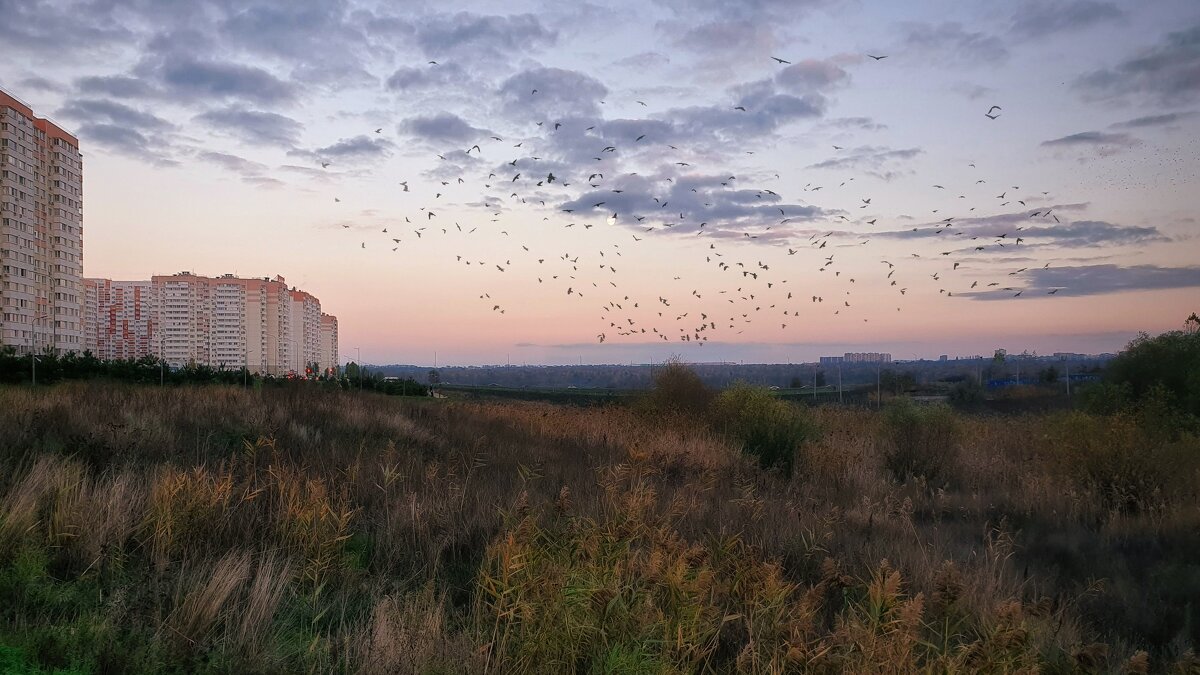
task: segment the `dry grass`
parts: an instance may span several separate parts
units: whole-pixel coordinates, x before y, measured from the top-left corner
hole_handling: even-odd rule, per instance
[[[1114,672],[1186,670],[1200,630],[1200,450],[1194,438],[1162,443],[1133,423],[1082,416],[956,417],[954,435],[936,439],[956,462],[949,480],[888,467],[896,445],[884,416],[870,411],[822,407],[809,415],[821,434],[803,447],[792,477],[762,470],[726,438],[698,425],[658,420],[627,408],[573,408],[531,403],[415,402],[329,391],[110,387],[79,383],[44,390],[0,389],[0,643],[17,645],[49,668],[57,650],[94,669],[287,672]]]

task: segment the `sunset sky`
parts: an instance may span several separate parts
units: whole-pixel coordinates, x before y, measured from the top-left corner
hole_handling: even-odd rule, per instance
[[[648,362],[676,353],[688,360],[798,361],[848,351],[890,351],[897,359],[1011,350],[1115,352],[1136,332],[1176,329],[1200,304],[1200,4],[1194,0],[881,3],[858,0],[648,0],[613,2],[374,2],[363,0],[0,0],[0,87],[79,136],[84,157],[84,275],[130,280],[177,272],[283,277],[320,298],[324,311],[339,316],[341,356],[377,363],[443,364]]]

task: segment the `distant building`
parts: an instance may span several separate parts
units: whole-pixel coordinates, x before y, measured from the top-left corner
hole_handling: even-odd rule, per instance
[[[868,353],[845,353],[843,358],[846,363],[892,363],[892,355],[889,353],[882,353],[870,352]]]
[[[339,362],[338,333],[338,319],[334,316],[322,313],[320,319],[320,346],[318,363],[325,369],[332,368],[336,369]]]
[[[175,368],[193,363],[234,369],[245,367],[254,372],[269,374],[304,373],[309,364],[316,363],[319,371],[337,366],[337,318],[322,313],[319,300],[308,293],[288,286],[283,277],[241,278],[230,274],[213,278],[183,272],[172,275],[153,276],[150,281],[85,280],[85,348],[101,358],[138,358],[148,355],[158,355]]]
[[[948,355],[944,354],[940,355],[938,360],[941,362],[947,362],[949,359]]]
[[[843,362],[844,358],[840,356],[831,356],[829,357],[820,357],[820,364],[823,366],[831,366],[840,364]]]
[[[105,279],[84,279],[84,348],[100,359],[137,359],[158,353],[158,301],[157,288],[149,281],[113,281]]]
[[[36,117],[30,106],[0,90],[0,345],[12,346],[24,352],[50,348],[61,352],[82,350],[84,338],[82,264],[82,157],[76,137],[47,119]]]

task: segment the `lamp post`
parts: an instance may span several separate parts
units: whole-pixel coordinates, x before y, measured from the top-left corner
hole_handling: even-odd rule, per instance
[[[362,389],[362,377],[361,348],[356,346],[356,364],[358,368],[359,383],[360,393]]]

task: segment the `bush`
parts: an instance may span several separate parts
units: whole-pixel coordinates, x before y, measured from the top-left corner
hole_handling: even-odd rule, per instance
[[[1153,418],[1124,413],[1103,417],[1080,412],[1073,412],[1051,419],[1049,434],[1056,461],[1061,470],[1082,488],[1099,494],[1106,508],[1125,513],[1138,513],[1157,508],[1169,503],[1188,503],[1200,496],[1197,478],[1200,474],[1200,444],[1195,437],[1172,438],[1154,423]]]
[[[905,481],[912,477],[920,477],[932,483],[941,484],[953,479],[956,474],[959,451],[960,425],[952,410],[945,406],[919,406],[906,399],[899,399],[888,405],[884,415],[884,459],[886,467],[896,480]]]
[[[971,406],[983,402],[984,398],[984,390],[975,379],[966,378],[956,383],[950,390],[948,398],[951,404],[957,406]]]
[[[640,402],[640,407],[647,413],[669,417],[682,416],[698,419],[703,417],[713,400],[715,394],[700,378],[697,374],[676,358],[667,361],[663,367],[655,374],[652,388]]]
[[[1194,314],[1188,323],[1188,330],[1172,331],[1153,337],[1143,334],[1129,343],[1126,349],[1109,363],[1105,376],[1105,382],[1127,387],[1132,400],[1139,401],[1158,387],[1163,388],[1172,407],[1194,416],[1200,416],[1200,321]]]
[[[767,389],[739,383],[721,393],[713,403],[711,411],[712,424],[715,428],[742,443],[743,451],[757,458],[762,467],[779,469],[790,476],[795,468],[797,451],[801,445],[815,437],[815,429],[800,409],[777,398]]]

